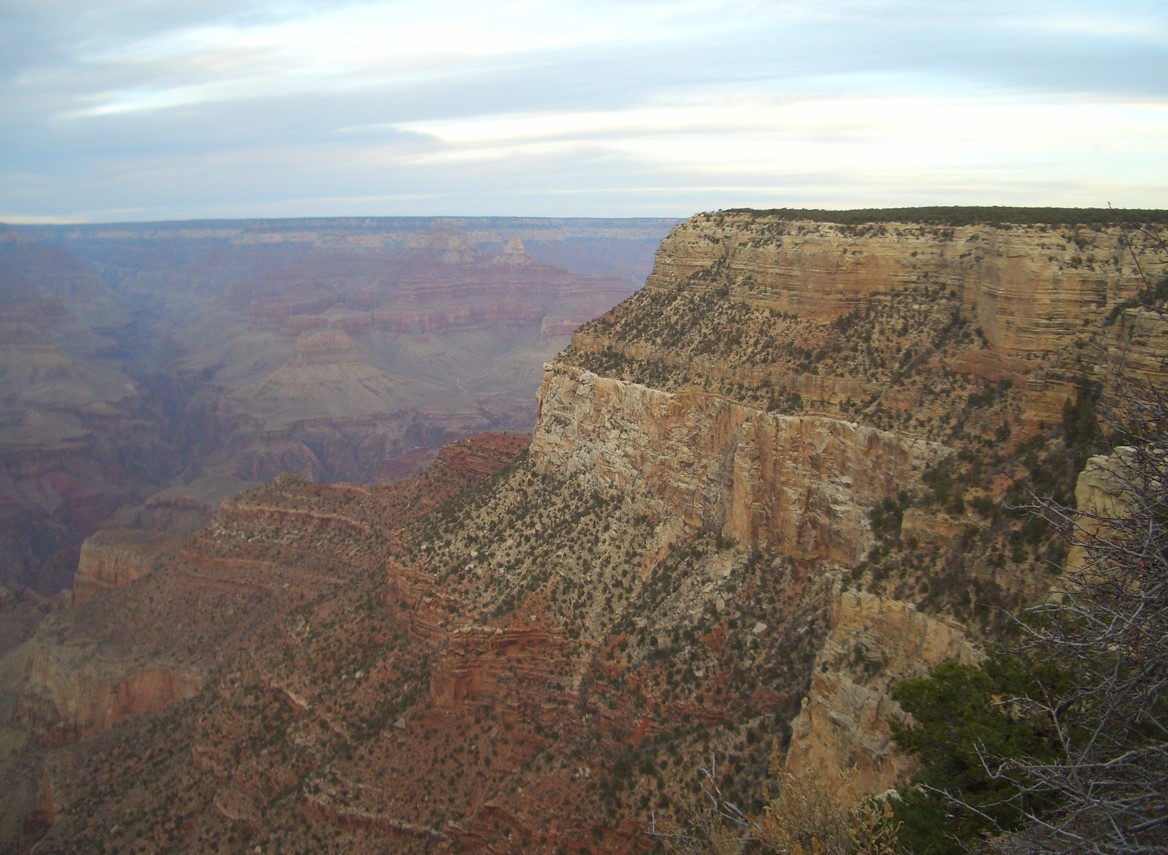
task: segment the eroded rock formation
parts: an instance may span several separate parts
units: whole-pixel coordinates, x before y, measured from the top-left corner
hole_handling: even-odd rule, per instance
[[[0,580],[12,587],[30,586],[46,597],[67,586],[82,540],[100,526],[127,527],[124,516],[158,492],[205,478],[267,480],[287,470],[315,480],[371,480],[380,473],[416,474],[442,443],[491,429],[530,430],[541,365],[566,344],[573,329],[636,289],[649,269],[653,248],[672,220],[573,221],[530,219],[441,220],[422,218],[18,228],[0,227],[0,434]]]
[[[202,681],[198,675],[155,663],[142,664],[137,668],[116,656],[107,659],[89,645],[79,648],[56,645],[34,644],[28,675],[30,694],[24,698],[23,715],[40,732],[45,743],[51,745],[68,743],[106,730],[127,718],[161,710],[179,701],[190,699],[198,692]]]
[[[831,628],[818,655],[808,691],[799,714],[792,723],[792,734],[784,769],[795,776],[813,775],[828,783],[847,805],[866,795],[880,793],[902,781],[912,767],[912,760],[894,749],[887,720],[904,717],[901,709],[888,695],[899,679],[922,675],[946,659],[976,661],[975,648],[966,640],[964,627],[956,621],[921,614],[912,604],[854,591],[842,591],[833,598],[830,613]]]
[[[84,602],[101,592],[124,587],[152,570],[161,550],[175,541],[175,536],[132,529],[105,529],[86,539],[81,548],[79,562],[73,582],[73,598],[76,603]]]
[[[1021,354],[1051,353],[1073,341],[1085,323],[1100,323],[1112,306],[1133,295],[1139,284],[1126,233],[1121,229],[1013,225],[928,226],[910,222],[882,222],[858,227],[743,212],[697,216],[673,230],[662,244],[661,256],[645,287],[663,289],[728,286],[730,298],[820,323],[830,323],[873,300],[881,300],[926,281],[946,290],[954,289],[993,348]],[[716,265],[718,276],[708,275]]]
[[[540,391],[540,410],[532,447],[533,466],[543,474],[583,474],[598,486],[623,491],[641,490],[657,499],[658,518],[680,517],[690,526],[711,528],[752,548],[769,549],[793,558],[855,564],[868,548],[867,516],[872,504],[893,495],[945,452],[942,446],[838,419],[770,413],[700,390],[665,392],[639,384],[602,377],[568,365],[554,364],[547,369]]]
[[[1060,544],[1052,531],[1016,509],[1033,490],[1068,493],[1093,432],[1071,435],[1059,423],[1067,399],[1080,414],[1108,396],[1110,377],[1087,354],[1129,352],[1147,375],[1165,355],[1164,340],[1115,230],[1046,225],[958,227],[886,222],[847,227],[775,214],[737,212],[694,217],[665,240],[647,287],[575,334],[571,346],[545,367],[531,446],[517,436],[465,440],[446,447],[423,475],[394,485],[314,484],[290,474],[233,499],[182,545],[160,554],[154,571],[46,619],[32,646],[18,649],[35,663],[21,709],[42,737],[85,736],[67,749],[29,749],[52,781],[52,812],[36,813],[36,785],[24,787],[44,852],[102,844],[115,847],[433,851],[624,851],[644,845],[651,816],[680,827],[703,805],[696,771],[716,758],[719,788],[741,805],[760,799],[774,745],[791,771],[823,770],[845,801],[891,785],[912,766],[888,741],[889,687],[947,657],[972,658],[1006,612],[1046,596]],[[111,687],[161,666],[199,679],[193,697],[114,723],[98,710],[75,711],[60,688],[104,672]],[[321,327],[295,325],[302,352],[265,363],[268,375],[284,366],[371,362],[357,311],[333,312]],[[466,270],[528,269],[532,240],[481,266],[467,241],[442,232],[409,247],[410,257]],[[447,321],[403,308],[396,322],[415,331]],[[161,698],[164,679],[152,676],[137,683],[143,697]],[[273,330],[300,312],[265,306]],[[115,565],[97,576],[128,577]]]

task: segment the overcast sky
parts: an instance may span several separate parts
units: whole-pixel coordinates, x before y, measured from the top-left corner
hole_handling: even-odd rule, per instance
[[[351,215],[679,216],[726,207],[851,207],[949,204],[1168,207],[1168,2],[1164,0],[961,0],[375,0],[371,2],[207,0],[0,0],[0,221],[115,220]]]

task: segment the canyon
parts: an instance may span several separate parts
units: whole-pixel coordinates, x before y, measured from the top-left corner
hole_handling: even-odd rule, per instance
[[[287,471],[319,481],[366,481],[415,474],[445,442],[485,430],[531,430],[542,364],[566,345],[573,329],[635,291],[648,273],[656,246],[674,220],[595,220],[398,218],[171,223],[88,226],[0,227],[0,397],[0,584],[49,597],[71,586],[82,540],[100,528],[184,532],[204,522],[227,495]]]
[[[1059,534],[1022,507],[1035,496],[1101,495],[1098,464],[1080,479],[1084,461],[1107,450],[1063,425],[1064,414],[1083,411],[1106,426],[1125,377],[1164,378],[1168,346],[1161,292],[1143,271],[1159,271],[1165,214],[1144,211],[1138,227],[1041,209],[1020,223],[961,208],[954,212],[719,212],[694,216],[665,236],[644,287],[578,330],[542,368],[530,431],[505,430],[458,438],[408,477],[385,483],[325,482],[309,467],[229,495],[218,480],[202,481],[200,506],[217,505],[204,524],[172,493],[136,507],[132,518],[182,517],[165,533],[126,524],[87,541],[68,606],[28,621],[29,600],[8,596],[0,608],[25,628],[5,639],[1,762],[15,789],[0,820],[7,850],[64,851],[649,851],[657,834],[692,827],[703,807],[703,767],[727,799],[756,812],[780,774],[820,776],[844,804],[889,788],[913,768],[891,743],[892,685],[949,657],[972,661],[1018,609],[1044,598],[1067,552]],[[395,390],[396,377],[371,375],[357,322],[300,328],[245,396],[264,424],[304,424],[278,390],[306,373],[365,419]],[[465,259],[465,240],[428,235],[402,249]],[[517,243],[508,242],[489,265],[529,267]],[[415,329],[448,322],[416,310],[393,322]]]

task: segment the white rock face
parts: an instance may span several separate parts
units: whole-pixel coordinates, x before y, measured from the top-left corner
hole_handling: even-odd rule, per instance
[[[831,629],[813,669],[811,689],[792,725],[792,737],[786,760],[786,771],[797,775],[814,774],[834,783],[839,795],[846,801],[891,787],[911,769],[912,760],[895,749],[887,721],[903,715],[899,705],[888,696],[893,686],[903,678],[926,674],[930,669],[950,657],[970,662],[976,655],[959,622],[920,614],[912,604],[849,590],[840,594],[831,607]]]
[[[642,494],[662,513],[678,514],[690,525],[716,529],[725,536],[753,546],[771,548],[797,559],[822,560],[850,565],[861,559],[870,545],[868,515],[871,505],[916,479],[927,464],[944,452],[941,446],[846,421],[818,416],[788,416],[764,412],[703,391],[664,392],[642,385],[603,377],[573,366],[553,364],[546,367],[531,453],[537,467],[546,474],[580,476],[601,486]]]
[[[1090,458],[1077,478],[1075,491],[1076,507],[1079,512],[1074,539],[1068,554],[1066,569],[1071,578],[1081,577],[1089,580],[1093,575],[1090,550],[1093,543],[1104,547],[1106,552],[1116,533],[1109,521],[1129,519],[1136,511],[1135,498],[1131,487],[1140,483],[1135,449],[1120,445],[1112,455],[1098,455]]]

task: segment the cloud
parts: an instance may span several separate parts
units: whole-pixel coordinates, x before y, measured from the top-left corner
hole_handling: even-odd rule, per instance
[[[1104,7],[1077,1],[940,5],[912,0],[614,0],[292,3],[149,0],[6,0],[0,20],[0,216],[123,217],[128,210],[152,217],[383,213],[661,213],[684,214],[710,204],[898,204],[914,194],[924,201],[1050,204],[1161,204],[1168,107],[1168,14],[1160,3],[1125,0]]]

